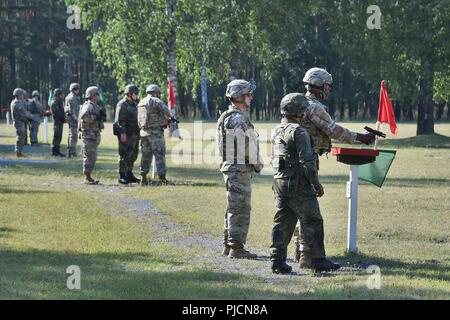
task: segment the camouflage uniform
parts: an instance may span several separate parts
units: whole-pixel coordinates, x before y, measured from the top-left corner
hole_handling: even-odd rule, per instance
[[[51,110],[53,115],[53,119],[54,133],[52,144],[52,154],[57,155],[61,154],[60,151],[60,146],[62,138],[63,132],[63,126],[65,122],[64,105],[64,100],[54,98],[51,103]]]
[[[224,245],[231,247],[243,247],[246,242],[249,228],[251,207],[251,184],[252,174],[254,171],[258,172],[263,169],[263,164],[259,155],[258,139],[253,125],[248,117],[234,105],[230,105],[229,109],[222,114],[217,123],[218,133],[219,151],[223,161],[220,169],[223,174],[227,192],[227,209],[225,213],[224,224]]]
[[[119,146],[119,173],[122,175],[131,175],[134,164],[138,156],[140,137],[137,114],[137,106],[136,102],[127,100],[128,99],[124,98],[119,101],[116,108],[115,121],[119,130],[118,142]],[[120,140],[120,134],[124,133],[127,135],[127,142],[123,144]]]
[[[80,110],[79,121],[79,129],[81,132],[80,136],[83,142],[82,155],[83,153],[83,174],[91,174],[95,166],[97,158],[97,148],[101,141],[101,132],[104,128],[104,124],[103,111],[100,106],[89,100],[82,105]]]
[[[13,122],[16,129],[16,136],[17,134],[15,149],[16,154],[21,154],[23,147],[25,143],[27,131],[26,126],[26,122],[33,119],[33,115],[28,111],[26,103],[22,100],[14,99],[11,103],[10,108]]]
[[[78,121],[80,105],[80,98],[72,92],[66,97],[65,102],[64,111],[66,115],[67,122],[69,127],[68,142],[68,156],[76,156],[77,152],[76,148],[78,139]]]
[[[275,202],[277,210],[272,231],[271,260],[286,261],[287,247],[292,237],[297,221],[301,221],[301,238],[300,242],[303,252],[308,254],[313,259],[325,258],[323,221],[316,196],[316,190],[320,185],[317,173],[316,157],[312,148],[311,139],[307,131],[298,124],[284,118],[274,131],[272,141],[274,153],[272,164],[274,171],[274,177],[273,190],[275,194]]]
[[[31,145],[37,145],[38,143],[38,136],[39,128],[43,115],[44,109],[43,111],[43,106],[37,98],[34,98],[29,100],[28,108],[30,113],[34,116],[33,117],[32,121],[31,119],[29,124],[30,138]]]
[[[159,98],[148,95],[138,105],[138,119],[140,130],[142,155],[140,171],[142,176],[146,176],[149,172],[154,155],[158,177],[163,177],[167,174],[166,160],[165,156],[166,152],[166,148],[164,136],[164,128],[171,114],[167,106]]]

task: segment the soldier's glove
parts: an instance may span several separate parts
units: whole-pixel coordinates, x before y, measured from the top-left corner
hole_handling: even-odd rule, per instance
[[[357,137],[356,139],[360,142],[365,143],[363,144],[369,145],[373,143],[374,143],[376,135],[375,137],[375,135],[371,133],[367,133],[361,134],[362,133],[357,133]]]
[[[319,183],[318,185],[314,186],[316,192],[316,196],[318,197],[322,197],[324,195],[324,191],[323,186]]]

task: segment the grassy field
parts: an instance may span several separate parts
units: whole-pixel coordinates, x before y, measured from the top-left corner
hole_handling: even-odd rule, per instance
[[[262,256],[258,261],[230,261],[220,256],[225,196],[223,181],[217,165],[211,158],[202,159],[202,154],[210,154],[215,145],[211,140],[215,132],[213,123],[203,123],[204,134],[199,133],[192,123],[182,123],[184,141],[168,140],[168,177],[175,185],[159,187],[117,186],[117,144],[109,123],[102,137],[97,167],[94,176],[102,181],[102,186],[83,186],[82,181],[82,159],[52,161],[49,145],[25,149],[28,158],[16,162],[13,145],[15,140],[13,127],[0,126],[0,299],[241,299],[450,299],[450,124],[439,124],[434,127],[438,135],[415,138],[415,124],[399,125],[399,136],[380,143],[380,147],[399,150],[385,184],[381,189],[364,182],[360,183],[358,234],[359,254],[346,255],[347,211],[345,188],[349,168],[332,157],[322,157],[320,175],[326,194],[320,201],[325,223],[326,254],[346,267],[340,273],[312,274],[303,272],[291,261],[296,273],[289,276],[272,275],[269,268],[268,251],[274,209],[270,175],[254,176],[251,223],[247,246]],[[81,290],[69,290],[66,285],[68,276],[66,268],[75,264],[81,268]],[[362,266],[377,265],[381,272],[381,289],[369,289],[366,283],[370,276]],[[257,124],[264,152],[269,152],[271,145],[267,141],[273,124]],[[184,155],[192,164],[181,163],[170,154],[179,150],[183,143],[188,149]],[[358,130],[365,124],[349,122],[348,127]],[[65,126],[62,150],[66,150],[67,130]],[[138,173],[139,158],[134,172]],[[41,126],[40,141],[44,137]]]

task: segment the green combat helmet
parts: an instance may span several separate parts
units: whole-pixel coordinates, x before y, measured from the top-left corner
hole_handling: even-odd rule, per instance
[[[154,84],[152,84],[148,86],[146,90],[146,93],[150,94],[151,93],[157,93],[161,92],[161,90],[159,86]]]
[[[234,80],[229,83],[227,87],[226,93],[226,97],[229,98],[236,98],[246,94],[252,93],[256,88],[256,85],[253,80],[249,82],[245,80],[239,79],[238,80]]]
[[[98,95],[99,93],[99,88],[95,86],[91,86],[93,87],[90,87],[86,89],[85,98],[89,98],[95,95]]]
[[[291,93],[287,95],[281,100],[280,106],[281,114],[287,116],[291,116],[304,113],[307,109],[309,105],[309,103],[307,99],[303,94],[297,93]]]
[[[39,91],[35,90],[32,92],[32,97],[40,96],[40,95]]]
[[[139,93],[139,89],[136,85],[132,84],[128,84],[130,85],[127,85],[125,89],[124,94],[131,94],[135,93],[137,94]]]
[[[25,92],[24,90],[20,88],[16,88],[15,90],[14,88],[13,95],[14,96],[22,96],[26,93]]]
[[[70,87],[69,90],[71,91],[78,90],[80,89],[80,85],[77,83],[72,83],[71,85],[70,83]]]
[[[317,87],[321,87],[325,84],[327,84],[331,85],[333,82],[332,76],[324,69],[323,69],[315,67],[310,69],[305,73],[305,75],[303,79],[303,83],[306,84],[312,85]]]
[[[53,96],[55,97],[63,94],[63,90],[59,88],[55,89],[54,88]]]

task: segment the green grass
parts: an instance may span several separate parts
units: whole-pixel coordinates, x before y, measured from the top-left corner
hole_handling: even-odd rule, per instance
[[[399,125],[399,136],[380,142],[380,147],[399,150],[384,186],[380,189],[365,182],[360,183],[358,234],[359,255],[346,255],[347,201],[345,194],[345,184],[348,177],[348,167],[339,163],[332,156],[321,158],[320,176],[325,188],[325,196],[319,200],[324,218],[327,255],[343,263],[370,263],[381,267],[381,290],[369,290],[366,285],[368,275],[360,272],[324,276],[308,275],[270,278],[268,261],[261,261],[261,269],[267,269],[267,277],[245,273],[223,271],[210,264],[201,247],[181,245],[184,237],[203,235],[215,237],[220,242],[225,206],[225,192],[221,175],[216,164],[200,164],[184,165],[174,164],[168,155],[169,179],[176,181],[174,186],[144,188],[116,187],[117,143],[109,124],[103,135],[98,164],[93,175],[112,187],[99,190],[81,184],[81,159],[60,161],[55,163],[14,164],[0,167],[0,299],[115,299],[233,299],[237,297],[247,299],[450,299],[450,124],[435,125],[437,135],[415,137],[415,124]],[[270,176],[256,176],[253,183],[252,216],[248,244],[252,248],[268,251],[274,207]],[[14,159],[14,128],[0,125],[0,159]],[[138,217],[123,203],[127,200],[150,200],[161,215]],[[77,264],[82,271],[81,290],[66,289],[66,267]],[[210,135],[197,138],[196,143],[203,142],[198,149],[191,143],[191,156],[200,155],[204,148],[211,148],[210,134],[214,136],[214,123],[205,123],[203,129],[209,129]],[[49,160],[50,146],[36,147],[27,160]],[[163,234],[179,238],[181,244],[151,241],[151,237]],[[273,124],[256,124],[263,140],[267,140]],[[185,226],[183,230],[161,230],[161,224]],[[168,140],[168,152],[186,142]],[[193,134],[193,123],[185,123],[180,126]],[[349,123],[348,127],[358,130],[365,124]],[[263,142],[263,150],[270,150],[270,143]],[[62,142],[67,142],[67,128]]]

